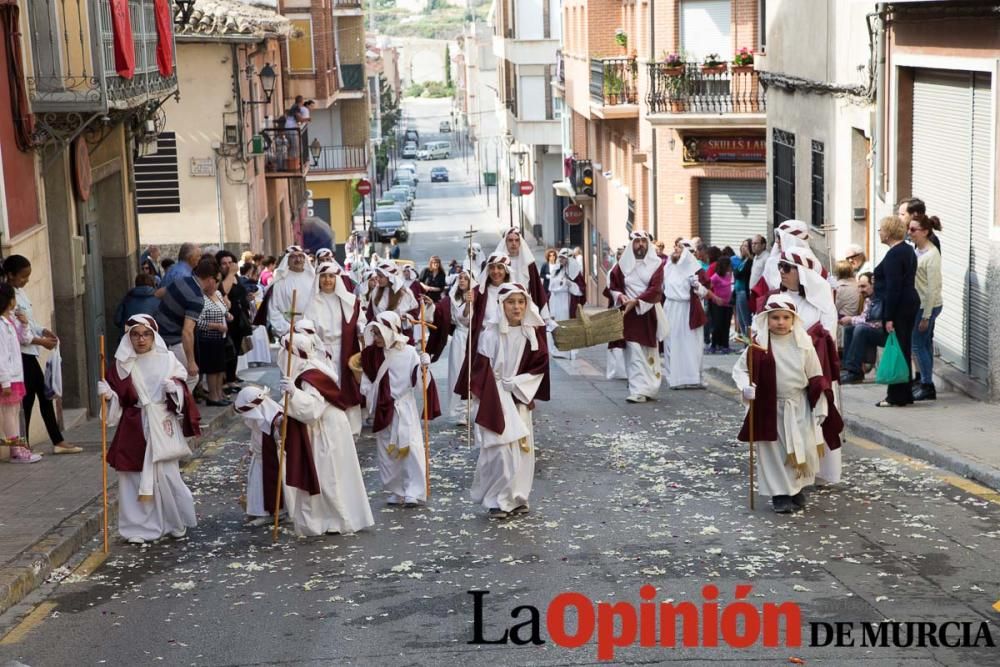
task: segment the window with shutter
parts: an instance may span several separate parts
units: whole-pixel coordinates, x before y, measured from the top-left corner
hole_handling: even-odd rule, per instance
[[[136,188],[137,210],[138,214],[161,213],[180,213],[177,149],[175,132],[162,132],[157,139],[157,149],[154,154],[138,158],[134,166]]]

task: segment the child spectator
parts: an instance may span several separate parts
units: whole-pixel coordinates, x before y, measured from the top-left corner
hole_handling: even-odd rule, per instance
[[[34,463],[40,460],[41,456],[30,451],[26,438],[21,436],[19,419],[22,400],[26,393],[25,389],[20,347],[22,343],[30,342],[30,332],[15,319],[13,312],[16,306],[16,295],[13,287],[8,283],[0,283],[0,354],[0,426],[3,432],[4,443],[10,447],[10,462],[15,463]]]
[[[729,346],[730,327],[732,316],[732,280],[731,259],[726,256],[720,256],[714,263],[714,272],[710,278],[710,288],[713,295],[709,301],[709,313],[712,331],[711,336],[711,346],[705,351],[710,354],[728,354],[732,352]]]

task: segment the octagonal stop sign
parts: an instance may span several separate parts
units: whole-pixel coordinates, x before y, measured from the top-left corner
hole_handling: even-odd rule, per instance
[[[565,207],[563,211],[563,220],[569,225],[577,225],[582,223],[584,218],[584,210],[582,206],[578,204],[570,204]]]

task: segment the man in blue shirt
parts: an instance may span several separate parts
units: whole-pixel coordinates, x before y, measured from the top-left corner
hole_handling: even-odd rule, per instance
[[[202,250],[198,244],[186,242],[180,246],[178,253],[178,261],[169,268],[163,277],[156,292],[156,296],[162,299],[169,284],[178,278],[183,277],[191,277],[194,267],[197,266],[202,256]]]
[[[199,369],[195,359],[195,327],[204,307],[205,289],[210,287],[214,288],[218,274],[218,264],[210,257],[198,263],[191,275],[177,277],[158,291],[163,293],[158,311],[154,315],[161,336],[166,344],[188,371],[187,383],[192,390],[197,383],[199,378]]]

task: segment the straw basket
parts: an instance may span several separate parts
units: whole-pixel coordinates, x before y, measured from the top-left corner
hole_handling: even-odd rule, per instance
[[[578,311],[577,318],[558,322],[559,325],[552,334],[556,345],[561,351],[568,351],[607,343],[623,339],[623,315],[620,309],[614,308],[589,314],[581,307]]]
[[[353,354],[349,359],[348,364],[357,382],[360,384],[362,377],[361,352]]]

